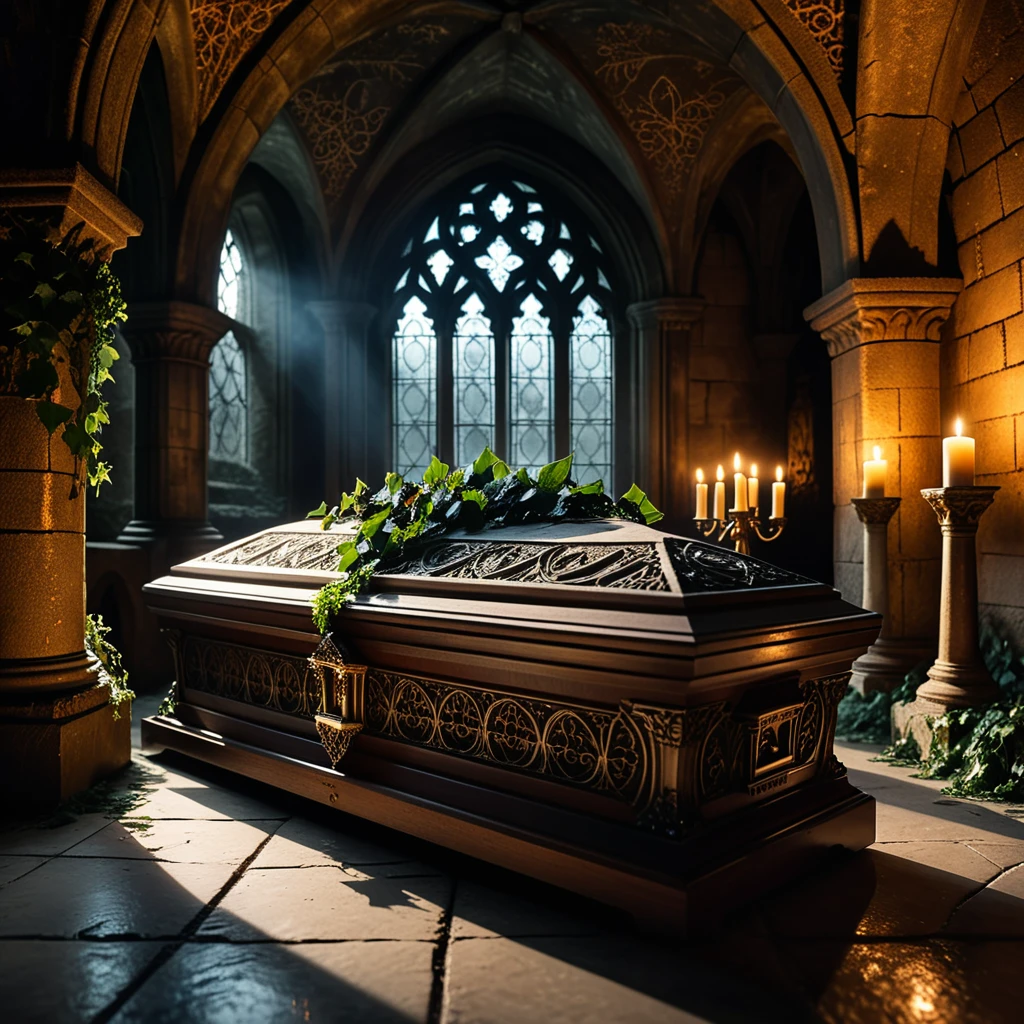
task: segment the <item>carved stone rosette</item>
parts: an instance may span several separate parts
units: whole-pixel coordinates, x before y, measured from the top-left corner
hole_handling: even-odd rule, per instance
[[[998,487],[974,487],[925,488],[921,493],[935,511],[942,530],[942,570],[938,658],[929,671],[927,681],[918,689],[917,698],[924,706],[933,705],[939,710],[983,704],[998,697],[999,689],[984,665],[978,646],[978,600],[976,534],[981,516],[992,503]]]

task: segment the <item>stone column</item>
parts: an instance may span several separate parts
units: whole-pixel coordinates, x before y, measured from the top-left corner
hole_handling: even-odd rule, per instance
[[[219,339],[233,327],[233,320],[212,309],[183,302],[171,301],[133,305],[123,330],[136,371],[135,516],[118,538],[122,542],[153,547],[155,572],[216,545],[223,538],[208,520],[207,482],[209,437],[209,408],[208,387],[210,351]]]
[[[701,318],[706,302],[698,297],[671,297],[632,304],[626,311],[633,330],[636,406],[634,429],[636,457],[635,472],[637,483],[647,491],[652,501],[666,516],[666,528],[677,530],[692,513],[689,506],[689,353],[691,328]]]
[[[307,303],[307,307],[320,323],[324,333],[325,432],[324,445],[326,499],[329,506],[337,501],[343,491],[350,490],[357,476],[367,477],[371,472],[375,452],[371,450],[369,416],[372,408],[384,409],[386,402],[383,394],[375,401],[375,395],[380,389],[380,382],[374,382],[369,350],[369,332],[377,310],[369,304],[342,300],[318,300]]]
[[[58,430],[51,437],[38,418],[35,401],[4,393],[0,397],[0,727],[0,805],[42,805],[62,801],[127,763],[130,757],[130,718],[125,707],[115,720],[106,685],[99,683],[95,663],[85,651],[85,492],[81,472]],[[98,254],[108,255],[141,230],[141,222],[81,166],[65,170],[0,173],[0,208],[23,216],[52,218],[55,239],[80,223],[82,240],[92,240]],[[53,400],[76,407],[80,398],[63,364],[58,369],[60,383]]]
[[[904,499],[891,528],[889,552],[889,605],[887,651],[896,659],[895,676],[934,656],[938,627],[938,598],[940,586],[940,550],[932,513],[920,496],[920,490],[941,481],[941,433],[939,395],[939,334],[962,285],[960,279],[883,278],[849,280],[805,310],[805,316],[826,341],[832,361],[835,533],[834,554],[837,587],[854,603],[860,601],[862,586],[863,532],[850,499],[862,493],[862,462],[871,457],[872,446],[880,445],[889,464],[886,494]]]

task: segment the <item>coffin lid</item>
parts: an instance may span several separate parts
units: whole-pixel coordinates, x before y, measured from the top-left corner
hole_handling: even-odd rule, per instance
[[[372,579],[370,591],[498,600],[671,612],[736,603],[805,603],[816,598],[840,599],[834,588],[721,546],[668,533],[617,519],[488,529],[475,533],[455,532],[410,546],[400,558],[380,566]],[[336,577],[337,545],[351,536],[352,528],[341,525],[322,531],[317,520],[276,526],[173,567],[173,575],[317,589]],[[845,604],[846,613],[857,611]]]

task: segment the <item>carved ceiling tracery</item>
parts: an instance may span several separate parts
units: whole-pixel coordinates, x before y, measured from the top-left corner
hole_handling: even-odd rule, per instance
[[[463,24],[456,22],[452,24],[430,23],[404,23],[361,41],[343,51],[291,99],[290,106],[293,116],[305,135],[329,206],[337,203],[357,168],[395,108],[410,88],[464,32]]]
[[[200,122],[207,117],[223,87],[245,55],[292,0],[191,0],[191,16],[195,46],[199,96],[198,101]]]

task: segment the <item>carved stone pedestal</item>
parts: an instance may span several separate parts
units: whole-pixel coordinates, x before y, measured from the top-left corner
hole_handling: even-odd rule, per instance
[[[897,497],[853,498],[852,502],[864,527],[864,576],[862,606],[883,615],[883,622],[880,636],[864,655],[854,661],[851,685],[862,694],[895,689],[904,679],[906,672],[906,650],[898,643],[894,643],[889,634],[888,525],[902,501]]]

